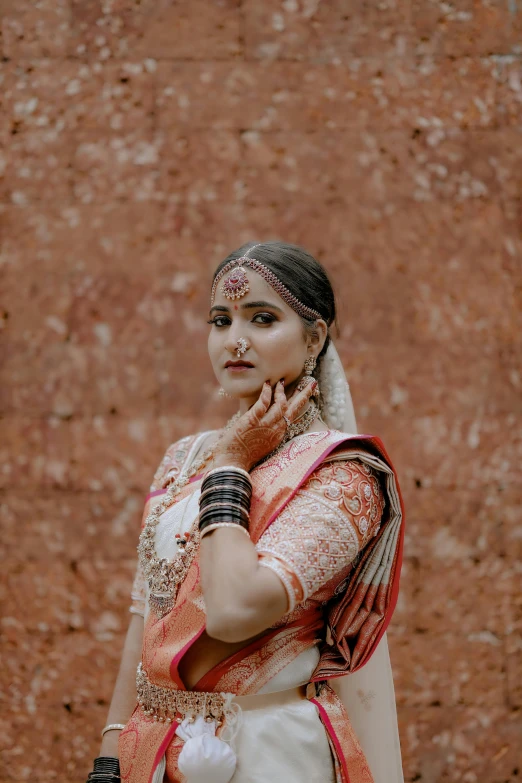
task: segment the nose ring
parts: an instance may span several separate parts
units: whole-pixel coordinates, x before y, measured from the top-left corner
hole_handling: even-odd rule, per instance
[[[242,354],[246,352],[247,351],[249,346],[248,347],[247,340],[244,338],[239,338],[237,341],[236,353],[238,358],[240,358]]]

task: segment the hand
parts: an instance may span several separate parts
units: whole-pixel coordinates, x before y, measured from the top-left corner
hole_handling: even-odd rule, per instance
[[[268,381],[264,384],[258,400],[247,412],[240,417],[230,429],[226,431],[218,443],[214,455],[214,466],[235,465],[248,471],[280,445],[287,430],[287,424],[283,416],[293,422],[307,406],[312,393],[317,384],[314,380],[306,386],[304,390],[295,393],[287,400],[283,384],[278,381],[272,396],[272,389]]]

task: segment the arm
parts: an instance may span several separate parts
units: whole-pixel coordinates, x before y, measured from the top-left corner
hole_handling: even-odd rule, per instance
[[[127,723],[136,705],[136,669],[141,658],[144,622],[141,616],[133,613],[129,626],[123,650],[120,667],[115,686],[107,718],[106,725],[114,723]],[[103,737],[99,755],[118,757],[118,743],[119,731],[114,730],[106,733]]]
[[[207,615],[207,635],[225,642],[233,643],[245,640],[258,634],[270,626],[286,613],[288,605],[288,597],[282,581],[271,569],[260,567],[256,548],[241,530],[226,528],[213,531],[202,539],[200,552],[201,577]]]
[[[258,634],[278,621],[287,611],[316,593],[331,581],[333,586],[347,574],[355,557],[378,530],[384,507],[384,495],[375,474],[357,460],[342,460],[320,465],[263,535],[255,548],[242,531],[229,528],[214,531],[203,538],[201,556],[202,583],[207,609],[207,633],[223,641],[239,642]]]

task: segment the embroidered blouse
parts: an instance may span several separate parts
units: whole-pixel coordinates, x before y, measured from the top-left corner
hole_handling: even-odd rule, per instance
[[[348,575],[359,553],[370,539],[378,533],[385,505],[384,493],[376,470],[357,459],[343,459],[341,454],[334,454],[314,471],[262,536],[256,546],[260,565],[271,569],[281,579],[288,597],[288,609],[284,622],[289,620],[288,614],[306,603],[324,601],[331,597],[335,589]],[[179,474],[193,438],[186,438],[169,447],[155,476],[151,491],[167,487]],[[143,615],[146,596],[143,576],[139,564],[133,586],[130,611]]]

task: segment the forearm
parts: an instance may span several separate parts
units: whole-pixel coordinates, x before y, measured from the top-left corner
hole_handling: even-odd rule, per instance
[[[201,578],[207,615],[207,633],[215,638],[229,642],[238,642],[255,636],[276,622],[287,610],[288,599],[282,583],[272,571],[259,565],[257,553],[253,543],[239,530],[224,528],[213,531],[202,539],[200,554]]]
[[[117,723],[124,724],[128,721],[136,705],[136,669],[141,658],[143,638],[143,619],[138,615],[132,614],[123,650],[120,667],[115,686],[107,718],[106,725]],[[117,747],[119,731],[110,731],[105,734],[102,740],[99,756],[118,756]]]

